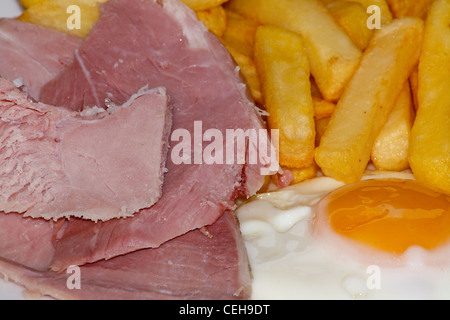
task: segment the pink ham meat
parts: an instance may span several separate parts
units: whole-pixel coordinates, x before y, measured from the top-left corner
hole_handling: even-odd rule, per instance
[[[72,63],[74,50],[78,48],[81,43],[81,38],[75,37],[46,28],[14,19],[0,19],[0,75],[11,81],[22,79],[23,84],[28,90],[29,96],[38,101],[41,88],[44,84],[51,80],[66,66]]]
[[[11,280],[23,285],[30,291],[60,299],[106,299],[110,300],[143,299],[187,299],[191,300],[248,299],[251,293],[251,277],[249,271],[247,257],[237,225],[232,213],[228,212],[221,217],[217,223],[208,230],[211,238],[198,231],[193,231],[170,241],[157,249],[146,249],[109,260],[83,266],[80,269],[80,289],[69,290],[67,286],[68,279],[71,273],[58,273],[51,271],[41,271],[25,266],[14,260],[0,259],[0,274]]]
[[[161,196],[167,146],[167,139],[171,123],[171,117],[168,99],[164,89],[145,90],[133,96],[127,103],[120,107],[113,106],[106,111],[102,109],[87,109],[82,114],[63,108],[58,108],[40,103],[33,103],[9,81],[0,78],[0,139],[2,147],[0,151],[0,210],[7,213],[13,212],[22,213],[26,216],[56,220],[65,217],[79,217],[96,221],[131,216],[140,209],[152,206]]]
[[[41,99],[48,103],[65,106],[76,110],[95,105],[102,105],[106,98],[121,104],[142,86],[165,86],[173,104],[173,130],[180,129],[187,130],[193,137],[195,120],[201,122],[203,130],[216,129],[225,134],[227,129],[262,129],[263,124],[255,106],[248,98],[246,88],[230,55],[217,39],[198,21],[195,14],[178,0],[112,0],[102,5],[100,18],[75,55],[75,62],[42,89]],[[162,197],[152,208],[142,210],[130,220],[115,220],[94,224],[79,220],[71,220],[64,226],[64,232],[56,241],[56,251],[52,265],[53,270],[63,270],[70,265],[80,265],[146,248],[155,248],[169,240],[195,229],[214,224],[225,211],[235,208],[234,200],[240,192],[250,197],[263,185],[264,178],[257,169],[266,164],[260,163],[255,165],[231,164],[175,164],[169,155]],[[170,144],[173,149],[177,141]]]
[[[13,213],[10,214],[0,213],[0,255],[1,259],[13,262],[18,265],[23,266],[38,271],[46,271],[51,263],[55,252],[55,241],[63,225],[63,221],[53,222],[40,219],[25,218],[21,215]]]

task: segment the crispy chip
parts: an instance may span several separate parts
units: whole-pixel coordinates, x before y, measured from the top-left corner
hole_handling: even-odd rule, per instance
[[[332,116],[337,105],[333,103],[319,98],[313,97],[313,102],[315,114],[315,118],[316,120],[320,120],[324,118],[328,118]]]
[[[292,179],[289,185],[293,185],[298,184],[307,180],[317,177],[318,169],[317,165],[314,163],[309,167],[301,169],[294,168],[282,167],[283,175],[278,174],[272,176],[272,182],[277,185],[280,186],[280,185],[284,186],[285,182],[279,180],[284,178],[284,175],[289,175]]]
[[[373,34],[373,30],[368,28],[367,27],[367,17],[366,8],[361,5],[360,3],[341,0],[336,0],[327,4],[327,8],[338,23],[345,31],[359,49],[364,50],[367,46]]]
[[[326,130],[331,119],[331,117],[326,118],[320,119],[315,121],[316,133],[316,144],[317,148],[320,144],[322,138],[325,133]]]
[[[429,7],[434,0],[387,0],[393,14],[395,18],[399,18],[409,16],[417,17],[421,18],[425,18]]]
[[[315,160],[324,173],[328,176],[347,183],[359,181],[363,175],[369,161],[374,141],[382,128],[414,66],[418,61],[423,30],[423,21],[417,18],[402,18],[376,31],[364,55],[360,65],[338,104],[325,133],[317,150]]]
[[[335,101],[339,98],[358,65],[361,57],[361,52],[336,22],[322,3],[317,0],[304,0],[300,1],[284,0],[231,0],[226,7],[243,15],[253,19],[262,24],[278,26],[299,34],[303,37],[312,74],[324,98],[330,101]]]
[[[378,170],[391,171],[402,171],[409,168],[408,154],[409,150],[409,142],[411,135],[411,129],[414,119],[414,113],[410,87],[407,81],[392,111],[389,116],[387,121],[375,141],[372,151],[371,159],[373,163]]]
[[[34,5],[42,3],[49,0],[19,0],[20,4],[26,9]]]
[[[227,16],[225,11],[222,6],[219,6],[196,12],[198,19],[203,22],[208,29],[210,31],[218,37],[222,37],[227,27]]]
[[[244,78],[247,82],[251,94],[254,100],[259,103],[263,104],[261,89],[261,85],[259,77],[256,68],[255,64],[252,58],[242,53],[238,50],[233,47],[226,45],[227,48],[233,58],[239,67],[240,71]]]
[[[182,2],[190,8],[195,11],[200,11],[209,9],[215,7],[219,6],[229,0],[181,0]]]
[[[450,0],[437,0],[431,7],[426,24],[422,52],[419,65],[419,90],[418,94],[419,106],[415,123],[412,132],[410,156],[410,164],[416,179],[450,194],[450,79],[449,75],[450,65]]]
[[[254,39],[256,31],[258,24],[257,22],[246,18],[230,10],[226,10],[227,18],[227,27],[222,37],[222,41],[228,46],[233,48],[248,57],[253,59],[254,51]]]
[[[100,15],[98,5],[99,2],[104,2],[107,0],[46,0],[46,1],[36,4],[26,9],[18,19],[24,21],[40,25],[81,37],[86,37],[92,26],[98,19]],[[71,26],[70,21],[75,21],[79,20],[80,24]]]
[[[314,114],[311,91],[309,66],[303,41],[299,35],[277,27],[263,26],[257,29],[255,44],[255,60],[258,72],[260,76],[264,103],[269,114],[268,121],[270,129],[279,129],[279,140],[280,164],[292,168],[303,168],[311,166],[314,156],[315,141]]]

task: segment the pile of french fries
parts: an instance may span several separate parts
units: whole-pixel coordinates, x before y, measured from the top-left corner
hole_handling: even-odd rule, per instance
[[[371,162],[378,170],[401,171],[411,168],[417,179],[446,193],[450,193],[450,98],[448,94],[450,87],[450,0],[267,0],[231,0],[224,5],[227,15],[233,15],[233,24],[239,14],[239,23],[251,26],[252,34],[235,32],[222,40],[236,52],[241,42],[254,50],[242,50],[238,53],[247,56],[247,62],[240,67],[247,78],[253,77],[253,70],[256,66],[259,84],[255,80],[249,81],[255,100],[260,101],[269,113],[268,124],[271,128],[280,130],[280,164],[294,174],[294,184],[316,176],[318,169],[325,175],[347,183],[358,182]],[[374,5],[379,9],[380,29],[369,28],[368,21],[373,16],[369,8]],[[225,35],[237,27],[233,26],[226,29]]]
[[[417,179],[450,195],[450,0],[216,0],[181,0],[196,12],[197,16],[222,42],[237,63],[255,101],[268,111],[267,124],[272,129],[278,129],[280,142],[279,150],[281,167],[292,172],[295,184],[314,177],[319,173],[349,183],[360,180],[370,162],[379,170],[402,171],[411,168]],[[20,0],[26,10],[20,19],[84,37],[98,17],[98,3],[107,0]],[[83,15],[81,30],[68,30],[66,26],[67,14],[65,10],[69,3],[81,6]],[[377,19],[380,28],[372,28],[369,22]]]

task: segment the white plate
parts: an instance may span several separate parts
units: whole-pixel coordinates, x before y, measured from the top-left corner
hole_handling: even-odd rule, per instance
[[[21,6],[17,0],[1,0],[0,3],[0,17],[16,17],[20,15],[22,11],[22,7]]]
[[[23,299],[23,288],[14,284],[10,282],[7,282],[0,278],[0,300],[12,300]],[[22,11],[22,7],[17,0],[0,0],[0,17],[5,17],[12,18],[16,17],[20,15]]]

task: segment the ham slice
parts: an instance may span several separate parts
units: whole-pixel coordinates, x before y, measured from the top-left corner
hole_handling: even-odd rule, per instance
[[[18,214],[0,214],[0,251],[0,272],[10,279],[25,286],[30,290],[57,298],[74,299],[248,299],[251,293],[251,276],[245,248],[236,222],[230,210],[235,207],[234,200],[239,194],[251,196],[262,186],[264,179],[259,170],[267,163],[217,165],[195,164],[175,164],[169,155],[162,197],[152,208],[142,210],[130,218],[95,223],[77,218],[57,222],[26,218]],[[108,100],[120,105],[128,100],[141,87],[166,87],[173,109],[173,128],[186,130],[193,135],[195,121],[202,122],[203,130],[216,129],[223,133],[228,129],[264,129],[263,124],[256,108],[247,95],[246,89],[230,56],[217,39],[198,22],[194,13],[177,0],[111,0],[102,6],[102,15],[89,36],[75,53],[75,61],[43,89],[41,99],[76,110],[83,110],[95,106],[103,107]],[[68,290],[67,285],[68,274],[63,271],[70,265],[81,265],[81,290]]]
[[[44,84],[51,80],[66,66],[72,63],[74,50],[78,48],[81,43],[81,38],[65,34],[57,31],[14,19],[2,18],[0,22],[0,75],[11,81],[18,80],[26,87],[30,96],[38,101],[41,88]]]
[[[105,299],[110,300],[165,299],[214,300],[249,299],[251,294],[251,277],[248,266],[247,256],[233,213],[226,212],[216,224],[208,229],[209,238],[199,231],[194,231],[173,240],[156,249],[147,249],[109,260],[83,266],[79,270],[79,289],[69,288],[67,284],[72,273],[58,273],[51,271],[40,271],[4,258],[0,259],[0,273],[9,279],[25,286],[29,291],[59,299],[73,299],[92,300]]]
[[[0,210],[7,213],[14,212],[21,213],[25,216],[57,220],[66,217],[79,217],[96,221],[131,216],[140,209],[152,206],[161,196],[171,119],[168,98],[164,89],[144,90],[135,95],[125,104],[119,107],[113,106],[106,111],[102,109],[87,109],[82,114],[66,109],[32,102],[9,81],[0,78],[0,138],[2,145],[0,152]]]
[[[246,88],[230,55],[217,38],[206,29],[193,12],[178,0],[111,0],[102,5],[100,18],[76,53],[74,62],[42,89],[41,98],[45,102],[78,110],[95,105],[103,105],[106,98],[118,104],[122,103],[141,87],[165,86],[173,104],[173,130],[184,130],[194,136],[194,122],[202,123],[203,132],[211,128],[224,134],[228,130],[263,130],[264,125],[253,102],[248,98]],[[232,210],[235,206],[234,200],[239,193],[251,196],[264,184],[264,178],[257,169],[266,165],[266,163],[242,164],[235,161],[230,164],[182,163],[177,165],[169,155],[162,197],[152,208],[142,210],[131,220],[114,220],[92,224],[74,218],[65,225],[63,234],[56,240],[56,251],[52,265],[53,270],[63,270],[70,265],[79,265],[113,257],[144,248],[156,248],[167,241],[195,229],[214,224],[226,210]],[[171,151],[180,142],[172,140]]]
[[[56,222],[40,219],[24,218],[23,215],[12,213],[10,214],[0,213],[0,255],[1,259],[13,262],[18,265],[39,271],[46,271],[51,263],[55,252],[55,240],[63,225],[62,221]]]

